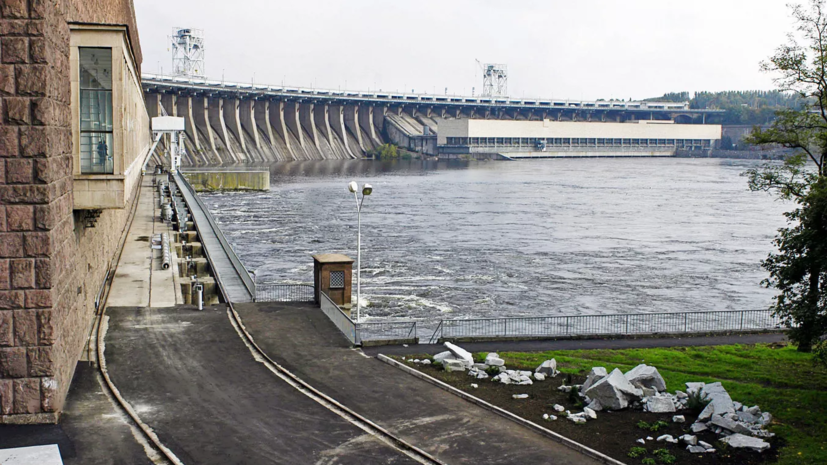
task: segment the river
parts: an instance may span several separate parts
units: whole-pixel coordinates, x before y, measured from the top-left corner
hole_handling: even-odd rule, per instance
[[[204,194],[203,198],[247,268],[257,272],[259,282],[312,283],[312,253],[337,252],[356,258],[356,204],[345,185],[352,180],[373,184],[373,194],[365,200],[362,216],[362,282],[363,314],[371,318],[414,318],[428,325],[437,319],[471,317],[765,309],[775,293],[759,285],[766,275],[759,263],[774,249],[771,242],[776,230],[784,225],[783,212],[793,207],[764,193],[750,192],[741,172],[761,162],[743,160],[654,158],[597,158],[475,162],[417,161],[377,162],[367,160],[286,162],[272,164],[270,192]]]

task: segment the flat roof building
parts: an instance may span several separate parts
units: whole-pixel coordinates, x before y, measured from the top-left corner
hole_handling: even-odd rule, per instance
[[[554,121],[548,119],[533,121],[480,119],[440,119],[437,143],[440,156],[481,155],[496,156],[500,155],[510,158],[537,158],[591,156],[672,156],[679,150],[710,150],[715,141],[721,139],[721,126],[710,124],[677,124],[670,120],[642,120],[623,122]]]

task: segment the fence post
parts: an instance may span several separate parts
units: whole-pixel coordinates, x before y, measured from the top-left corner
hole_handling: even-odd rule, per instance
[[[625,329],[624,334],[627,335],[629,334],[629,319],[630,315],[627,313],[625,317]]]
[[[688,312],[684,312],[684,332],[686,333],[688,329]]]
[[[566,335],[569,335],[570,333],[570,323],[569,325],[570,318],[568,315],[566,318]]]
[[[743,330],[744,316],[744,311],[739,312],[741,313],[740,325],[740,329]]]

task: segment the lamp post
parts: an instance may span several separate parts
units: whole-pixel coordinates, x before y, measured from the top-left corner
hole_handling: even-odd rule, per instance
[[[369,196],[372,192],[372,186],[369,184],[364,184],[362,191],[362,195],[361,202],[358,196],[358,185],[354,180],[348,184],[348,190],[354,194],[357,206],[357,311],[356,322],[360,322],[361,296],[360,288],[361,262],[361,213],[362,205],[366,196]]]

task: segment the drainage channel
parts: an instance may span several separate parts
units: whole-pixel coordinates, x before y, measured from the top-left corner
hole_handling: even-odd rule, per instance
[[[228,318],[239,336],[248,348],[255,360],[263,364],[280,379],[319,404],[389,446],[421,464],[436,465],[446,465],[419,448],[408,443],[366,418],[353,411],[315,388],[271,359],[256,343],[252,335],[248,332],[233,305],[207,251],[206,256],[211,268],[215,273],[215,282],[221,295],[228,305]],[[195,224],[197,230],[201,225]],[[178,186],[181,190],[185,186]],[[186,208],[193,208],[189,204]],[[210,214],[207,210],[206,215]]]

